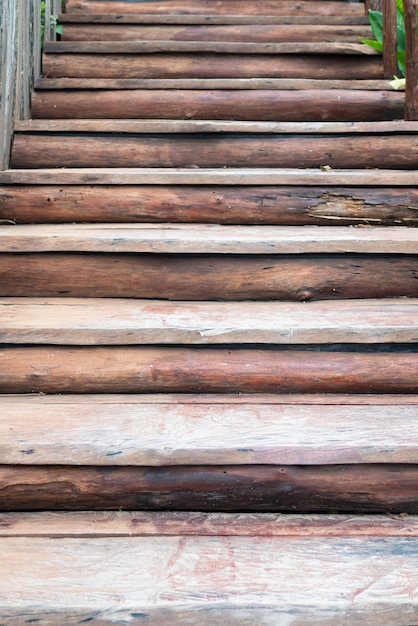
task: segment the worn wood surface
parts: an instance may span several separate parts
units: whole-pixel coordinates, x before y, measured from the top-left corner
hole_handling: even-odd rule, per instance
[[[93,79],[83,78],[62,78],[39,78],[34,85],[37,90],[85,89],[206,89],[281,89],[285,90],[318,89],[338,89],[388,91],[388,82],[384,80],[337,80],[315,79],[257,78],[201,79],[197,78],[185,79],[139,79],[97,78]]]
[[[140,14],[130,13],[105,13],[101,14],[87,13],[70,13],[59,13],[59,22],[65,24],[112,24],[139,25],[151,24],[166,25],[170,24],[197,25],[278,25],[295,25],[310,26],[314,25],[320,28],[325,25],[341,25],[346,26],[369,25],[368,17],[364,14],[353,16],[343,14],[327,15],[246,15],[240,14],[236,15],[189,13],[164,13],[160,14],[144,13]]]
[[[417,26],[418,28],[417,12],[418,4],[416,0],[405,0],[404,5],[404,17],[406,36],[405,44],[406,48],[405,54],[406,58],[405,64],[406,68],[405,114],[405,119],[410,120],[414,120],[418,119],[418,110],[417,101],[418,91],[417,87],[418,73],[418,63],[417,61],[418,47]]]
[[[384,73],[386,79],[391,80],[395,76],[399,76],[399,72],[397,56],[398,35],[397,34],[397,4],[394,2],[383,0],[382,5],[383,33],[383,51]]]
[[[414,594],[408,590],[416,587],[418,558],[414,538],[331,538],[326,542],[320,538],[167,537],[121,538],[108,539],[56,538],[3,538],[2,545],[4,552],[3,569],[5,581],[0,598],[2,622],[8,626],[17,626],[23,619],[39,619],[48,626],[58,622],[72,625],[87,620],[93,624],[108,625],[122,622],[131,625],[190,626],[198,623],[205,626],[225,620],[234,626],[257,623],[261,626],[284,623],[294,626],[307,622],[319,626],[329,626],[337,621],[344,626],[361,622],[370,626],[415,625],[418,611]],[[41,562],[44,576],[38,576]],[[22,586],[31,592],[22,593]],[[296,598],[305,598],[303,605]]]
[[[418,354],[414,352],[351,352],[347,351],[331,352],[296,350],[205,348],[138,347],[132,346],[122,347],[112,346],[98,347],[46,346],[22,347],[4,347],[0,352],[1,362],[0,393],[7,393],[276,393],[379,393],[418,394]]]
[[[360,228],[320,227],[240,226],[209,224],[147,224],[62,224],[4,226],[0,230],[0,252],[117,252],[194,254],[286,254],[331,253],[398,254],[417,254],[418,231],[412,228],[398,227],[388,227],[384,229],[377,227]]]
[[[198,53],[198,57],[191,53],[122,54],[118,55],[94,54],[43,54],[43,77],[108,78],[266,78],[355,79],[383,79],[383,65],[380,57],[363,55],[356,56],[336,55],[290,55],[286,54],[268,55]]]
[[[52,298],[47,300],[27,297],[23,299],[0,298],[0,341],[5,344],[111,345],[160,344],[264,344],[387,343],[414,343],[418,341],[418,299],[377,299],[304,303],[258,302],[172,302],[156,300],[145,300],[89,298]]]
[[[149,298],[179,300],[310,300],[361,298],[390,298],[402,296],[418,298],[418,257],[405,255],[398,256],[362,255],[281,256],[201,255],[152,255],[90,254],[41,253],[13,254],[1,253],[0,292],[2,296],[23,297],[98,297]]]
[[[35,397],[2,397],[2,414],[0,422],[0,464],[14,465],[63,465],[142,466],[191,465],[257,465],[261,464],[284,465],[303,465],[377,463],[416,463],[418,439],[414,425],[418,405],[293,405],[290,397],[287,404],[239,403],[189,404],[137,403],[135,396],[118,404],[117,400],[109,403],[104,398],[100,404],[88,398],[73,405],[72,399],[60,396],[54,403],[42,403]]]
[[[195,41],[264,42],[268,43],[291,42],[344,42],[357,43],[363,38],[371,38],[371,28],[366,25],[321,25],[281,24],[203,25],[166,25],[160,24],[148,25],[91,23],[87,24],[74,24],[66,22],[63,30],[62,41],[121,41],[170,40]]]
[[[387,120],[402,117],[404,96],[403,92],[332,89],[328,90],[219,90],[208,91],[191,89],[179,90],[104,90],[90,91],[85,89],[72,92],[70,100],[66,91],[57,90],[37,92],[33,95],[32,110],[34,118],[76,119],[95,118],[103,119],[118,118],[136,119],[141,118],[215,120],[262,120],[274,122],[282,121],[314,121],[321,117],[323,121],[340,122],[353,122]]]
[[[356,170],[302,169],[234,168],[201,169],[189,168],[168,169],[164,168],[54,168],[51,169],[27,170],[23,169],[0,171],[0,184],[41,185],[120,185],[240,185],[251,186],[255,185],[334,186],[369,186],[373,185],[389,187],[412,187],[418,183],[418,170],[380,170],[360,169]]]
[[[379,513],[389,512],[418,514],[417,488],[418,484],[418,466],[411,464],[357,464],[336,465],[187,465],[159,467],[75,466],[0,465],[0,511],[106,510],[106,509],[226,512],[318,512],[341,511]]]
[[[416,538],[418,534],[418,518],[413,515],[364,515],[359,516],[328,514],[316,515],[279,514],[260,513],[256,514],[244,513],[150,512],[109,511],[102,512],[58,512],[0,513],[0,537],[72,537],[76,538],[137,537],[173,535],[178,536],[298,537],[307,539],[315,537],[407,537]]]
[[[418,169],[418,143],[416,135],[397,134],[377,135],[360,134],[346,135],[283,135],[259,134],[255,135],[202,133],[163,135],[159,134],[115,135],[65,134],[19,133],[14,138],[11,162],[11,168],[90,167],[147,167],[152,168],[205,167],[246,167],[309,168],[325,166],[342,169],[369,168],[392,169],[397,168]]]
[[[162,3],[155,0],[144,2],[119,2],[79,0],[67,0],[65,4],[66,13],[103,14],[165,14],[170,13],[216,15],[291,15],[331,15],[364,16],[364,6],[355,2],[341,2],[329,0],[325,2],[302,0],[296,4],[288,0],[283,0],[279,3],[275,0],[261,0],[255,5],[249,0],[219,0],[215,2],[208,0],[166,0]]]
[[[354,224],[377,225],[418,225],[418,190],[414,187],[407,188],[367,187],[351,188],[347,187],[231,186],[200,186],[130,185],[122,186],[38,185],[24,186],[18,185],[0,186],[0,218],[14,224],[33,223],[114,222],[124,223],[159,222],[242,224],[311,225],[317,224],[339,226]]]

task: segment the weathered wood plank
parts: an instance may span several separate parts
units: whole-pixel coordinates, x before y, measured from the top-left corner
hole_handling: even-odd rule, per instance
[[[0,425],[0,463],[14,465],[71,465],[132,466],[268,464],[275,465],[308,465],[362,463],[414,463],[417,457],[418,439],[415,427],[417,406],[294,405],[288,404],[220,404],[136,404],[134,399],[129,403],[91,404],[87,401],[76,405],[64,397],[54,404],[39,403],[36,397],[18,399],[3,397]]]
[[[197,64],[195,53],[163,53],[130,55],[82,54],[66,54],[43,54],[43,76],[55,78],[63,77],[86,78],[242,78],[299,78],[322,79],[383,79],[383,63],[379,56],[360,55],[356,56],[336,55],[306,55],[228,54],[200,53]]]
[[[358,228],[324,227],[320,229],[315,227],[245,226],[226,226],[214,224],[106,224],[30,225],[6,226],[0,229],[0,252],[126,252],[192,254],[286,254],[331,253],[396,254],[417,254],[418,231],[412,228],[398,227],[389,227],[382,229],[378,227]]]
[[[388,512],[418,514],[418,466],[410,464],[358,464],[346,465],[206,465],[154,467],[80,466],[0,465],[0,511],[104,510],[108,509],[219,512],[306,512],[341,511],[379,513]]]
[[[27,253],[1,255],[0,292],[3,297],[52,297],[149,298],[175,300],[309,300],[367,298],[391,298],[403,296],[418,298],[418,257],[405,255],[390,256],[370,255],[275,256],[209,255],[144,255],[98,254],[89,252],[87,259],[85,254]]]
[[[149,537],[145,539],[120,537],[111,539],[43,538],[4,538],[2,542],[5,583],[1,590],[2,621],[7,626],[17,626],[23,619],[40,619],[48,626],[58,622],[73,625],[87,620],[93,624],[116,623],[174,626],[208,625],[225,620],[234,625],[257,622],[261,626],[284,623],[294,626],[305,621],[317,626],[330,625],[338,620],[345,625],[361,622],[370,626],[401,623],[406,626],[416,624],[417,611],[415,596],[407,590],[416,586],[418,559],[415,539],[404,538],[331,538],[327,540],[310,538]],[[39,576],[39,562],[43,564],[43,577]],[[294,598],[305,598],[304,604]]]
[[[22,185],[0,186],[0,219],[7,220],[11,223],[32,223],[117,222],[121,223],[162,222],[238,224],[304,225],[315,224],[339,226],[354,224],[418,226],[418,189],[414,187],[405,188],[369,187],[351,188],[347,187],[233,186],[196,186],[132,185],[119,186],[39,185]]]
[[[312,90],[333,89],[367,90],[382,91],[388,90],[388,81],[382,80],[346,80],[302,79],[268,78],[270,79],[257,78],[201,79],[197,78],[185,79],[142,79],[94,78],[90,79],[82,78],[39,78],[34,85],[36,90],[85,89],[163,89],[205,89],[209,90],[216,89],[274,89],[293,90],[308,89]]]
[[[403,186],[412,187],[418,184],[418,171],[394,170],[338,170],[306,169],[224,168],[212,169],[180,168],[171,170],[166,168],[68,168],[55,169],[23,170],[10,170],[0,171],[0,184],[41,185],[82,185],[86,184],[103,185],[212,185],[263,185],[328,186],[332,185],[365,186],[375,185],[389,187]]]
[[[142,41],[97,41],[93,42],[87,41],[53,41],[45,42],[44,49],[45,55],[52,54],[106,54],[115,55],[119,54],[128,55],[132,54],[169,53],[191,53],[238,54],[262,54],[274,55],[281,54],[346,55],[368,55],[375,56],[379,54],[376,50],[362,43],[339,42],[290,42],[280,43],[269,42],[199,41],[167,40],[169,41]]]
[[[204,345],[232,343],[260,344],[264,343],[287,344],[363,343],[418,343],[418,299],[392,300],[378,299],[304,303],[258,302],[176,302],[145,300],[89,298],[51,298],[47,300],[26,297],[22,299],[0,298],[0,341],[5,344],[111,345],[160,344],[191,344]]]
[[[406,169],[418,169],[418,143],[416,135],[402,134],[375,135],[355,133],[351,135],[287,135],[228,133],[201,133],[189,134],[140,134],[132,135],[72,133],[49,134],[43,133],[18,133],[14,139],[11,162],[11,168],[90,167],[147,167],[151,168],[192,167],[257,167],[296,168],[331,167],[335,169],[368,168],[392,169],[399,167]]]
[[[402,115],[405,95],[401,92],[333,89],[327,90],[215,90],[211,91],[187,89],[183,90],[136,90],[81,90],[72,92],[71,99],[66,91],[53,91],[34,92],[32,102],[33,118],[62,119],[122,119],[183,119],[188,117],[198,120],[216,120],[225,121],[236,120],[282,122],[305,122],[320,119],[333,122],[355,122],[399,119]]]
[[[329,0],[326,3],[306,0],[302,0],[296,4],[288,0],[283,0],[279,3],[275,0],[260,0],[256,6],[249,0],[220,0],[213,2],[206,0],[166,0],[162,3],[154,0],[145,2],[135,2],[114,1],[92,2],[80,0],[67,0],[65,5],[66,13],[103,14],[115,13],[120,14],[171,14],[178,13],[182,14],[227,15],[303,15],[331,15],[364,16],[364,8],[361,3],[351,2],[341,2]]]
[[[413,352],[328,352],[304,350],[217,349],[137,347],[133,346],[80,347],[39,346],[35,347],[6,347],[0,351],[1,365],[0,392],[5,393],[262,393],[360,393],[418,394],[418,354]]]
[[[288,24],[214,25],[176,25],[150,24],[152,25],[119,23],[112,24],[98,23],[89,23],[85,24],[65,22],[61,40],[66,42],[71,41],[143,41],[156,40],[165,41],[169,40],[190,41],[267,42],[273,43],[288,42],[348,42],[357,44],[363,38],[371,38],[371,28],[367,25],[314,25]]]
[[[114,133],[118,134],[131,133],[143,134],[154,133],[186,134],[191,133],[232,133],[286,135],[342,135],[365,135],[376,134],[398,138],[405,135],[407,140],[411,136],[418,134],[418,122],[398,120],[390,121],[348,122],[291,122],[224,120],[195,120],[191,119],[183,120],[159,119],[31,119],[16,122],[15,129],[16,133],[42,133],[65,132],[76,133],[80,132],[93,133]]]
[[[318,537],[409,537],[414,538],[418,536],[418,518],[412,515],[366,515],[356,516],[324,514],[320,515],[274,514],[265,513],[251,514],[176,512],[131,512],[125,511],[111,512],[58,512],[0,513],[0,537],[72,537],[76,538],[99,537],[142,537],[158,535],[187,536],[297,537],[301,538]]]

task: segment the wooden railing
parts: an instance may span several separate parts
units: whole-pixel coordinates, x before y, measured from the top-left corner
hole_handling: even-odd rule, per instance
[[[30,96],[34,79],[40,75],[41,63],[41,0],[14,0],[0,2],[0,65],[1,69],[0,82],[0,171],[8,168],[15,120],[30,118]],[[60,12],[60,0],[46,0],[44,13],[45,29],[45,40],[55,39],[55,26],[50,16]]]

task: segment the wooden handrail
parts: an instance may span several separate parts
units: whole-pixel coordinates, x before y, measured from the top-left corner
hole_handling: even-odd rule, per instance
[[[384,78],[392,80],[394,76],[399,76],[399,72],[397,56],[397,11],[396,0],[382,0],[383,26],[383,52],[384,74]]]
[[[417,14],[418,4],[417,0],[403,0],[405,25],[406,47],[406,77],[405,100],[405,120],[418,120],[418,108],[417,104],[418,90],[418,36],[417,32],[418,24]]]

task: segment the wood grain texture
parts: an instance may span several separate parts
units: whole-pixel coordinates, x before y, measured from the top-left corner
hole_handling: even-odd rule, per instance
[[[361,167],[366,168],[392,169],[397,168],[418,169],[418,143],[416,135],[364,135],[360,134],[346,135],[280,135],[260,134],[248,136],[243,134],[213,133],[158,135],[147,134],[134,136],[130,135],[43,134],[18,133],[14,139],[11,161],[11,168],[90,167],[145,167],[149,168],[216,167],[252,167],[303,168],[326,167],[345,169]]]
[[[243,513],[148,512],[108,511],[104,512],[58,512],[0,513],[0,537],[72,537],[77,538],[169,536],[293,537],[305,538],[322,537],[407,537],[416,538],[418,534],[418,518],[413,515],[364,515],[359,516],[328,514],[317,515],[309,514],[299,515],[295,514]]]
[[[405,188],[369,187],[350,188],[346,187],[237,186],[131,185],[122,186],[90,185],[16,185],[0,186],[0,219],[20,224],[27,223],[65,223],[84,222],[97,223],[116,222],[120,223],[163,222],[234,224],[299,225],[327,225],[340,226],[357,224],[418,226],[418,190],[414,187]]]
[[[264,344],[387,343],[418,343],[418,299],[358,300],[304,303],[270,302],[174,302],[155,300],[139,300],[108,298],[61,298],[39,299],[26,297],[23,301],[19,298],[0,298],[0,342],[7,344],[110,345],[161,344]]]
[[[62,41],[133,41],[156,40],[208,41],[251,42],[277,43],[282,42],[344,42],[357,43],[363,38],[371,38],[371,29],[366,25],[311,25],[289,24],[275,25],[271,24],[231,25],[166,25],[160,24],[148,25],[91,23],[87,24],[73,24],[66,21],[61,38]]]
[[[43,77],[105,78],[264,78],[355,79],[383,79],[383,65],[380,57],[363,55],[356,56],[336,55],[316,55],[260,54],[256,55],[246,54],[182,53],[152,53],[132,55],[133,54],[68,54],[43,54]]]
[[[132,510],[224,512],[273,512],[314,513],[331,511],[382,513],[386,512],[418,514],[417,486],[418,482],[418,466],[410,464],[357,464],[343,465],[294,466],[278,465],[207,465],[152,467],[122,467],[0,465],[0,512],[71,510]]]
[[[139,2],[128,3],[119,1],[92,2],[80,0],[67,0],[65,6],[66,13],[103,14],[173,14],[177,13],[184,14],[225,15],[306,15],[331,15],[364,16],[364,8],[356,2],[340,2],[331,0],[324,3],[306,0],[302,0],[295,5],[293,1],[284,0],[279,3],[274,0],[263,0],[258,2],[256,6],[249,0],[219,0],[215,2],[208,0],[166,0],[162,3],[155,0],[143,3]]]
[[[131,625],[191,626],[197,623],[206,626],[227,619],[232,626],[247,625],[256,622],[262,626],[282,623],[297,626],[308,621],[317,626],[329,626],[338,620],[344,626],[360,622],[369,626],[395,626],[400,623],[406,626],[416,623],[417,610],[415,596],[407,590],[415,588],[418,559],[414,538],[331,538],[325,543],[323,539],[282,538],[149,537],[145,539],[137,538],[88,539],[4,538],[1,543],[4,551],[3,569],[6,576],[0,599],[2,621],[8,626],[17,626],[23,617],[39,619],[48,626],[58,622],[73,625],[85,620],[98,625],[124,623]],[[39,562],[43,564],[43,578],[39,576]],[[22,595],[22,584],[31,591]],[[302,597],[306,600],[303,605],[295,599]]]
[[[32,225],[6,226],[0,229],[0,252],[115,252],[196,254],[286,254],[327,253],[402,254],[417,254],[418,233],[415,229],[402,227],[388,227],[383,230],[377,227],[361,228],[322,227],[238,226],[227,226],[212,224],[162,224],[120,224]]]
[[[202,169],[189,168],[170,170],[166,168],[69,168],[55,169],[23,170],[10,170],[0,171],[0,184],[62,185],[66,184],[75,185],[91,184],[100,185],[194,185],[258,185],[331,186],[369,186],[373,185],[389,187],[401,186],[411,187],[417,184],[418,178],[417,171],[393,170],[369,170],[365,169],[351,170],[293,169],[240,168]]]
[[[77,465],[126,466],[206,465],[303,465],[377,463],[414,463],[417,457],[418,439],[414,426],[418,405],[318,405],[293,405],[290,398],[288,404],[240,403],[209,404],[137,403],[133,397],[130,402],[90,403],[88,397],[75,405],[64,396],[54,403],[41,403],[36,397],[16,398],[3,397],[0,424],[0,463],[14,465]]]
[[[308,301],[328,299],[418,297],[418,257],[406,255],[395,256],[367,255],[278,256],[206,255],[155,255],[88,254],[42,253],[12,254],[2,253],[0,269],[0,292],[3,297],[51,297],[150,298],[176,300],[275,300]]]
[[[418,394],[418,355],[414,352],[350,352],[342,350],[337,352],[320,352],[300,350],[180,348],[166,347],[111,346],[99,347],[54,346],[4,347],[0,352],[1,364],[0,393],[9,393],[142,393],[360,393]]]

